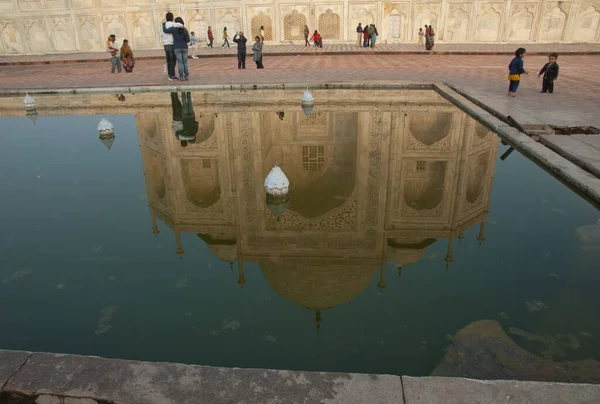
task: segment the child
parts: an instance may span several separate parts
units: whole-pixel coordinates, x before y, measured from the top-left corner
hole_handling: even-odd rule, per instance
[[[116,69],[119,74],[122,70],[117,53],[119,50],[115,45],[116,37],[113,33],[108,37],[107,44],[107,50],[110,55],[111,69],[111,73],[114,73]]]
[[[418,37],[419,42],[419,46],[422,47],[424,46],[424,37],[425,33],[424,33],[422,28],[419,28]]]
[[[509,72],[508,79],[510,83],[509,85],[508,96],[515,97],[517,89],[520,83],[520,75],[523,74],[527,75],[528,73],[524,68],[523,58],[526,54],[526,48],[518,48],[515,52],[515,56],[512,60],[509,65]]]
[[[192,31],[190,34],[190,38],[189,51],[192,59],[198,59],[198,48],[199,44],[195,35],[195,32]]]
[[[539,77],[543,75],[543,82],[541,94],[546,92],[553,93],[554,85],[554,80],[556,80],[559,72],[559,66],[556,62],[558,57],[558,53],[551,53],[549,56],[549,62],[543,66],[538,76]]]
[[[128,43],[128,39],[125,39],[122,46],[120,50],[120,59],[122,63],[126,73],[131,73],[135,64],[134,57],[133,53]]]

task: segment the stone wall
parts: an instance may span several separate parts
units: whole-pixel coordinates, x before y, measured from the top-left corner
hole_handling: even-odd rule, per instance
[[[207,26],[212,25],[218,43],[224,26],[231,34],[240,29],[254,36],[261,26],[265,27],[267,42],[303,42],[302,29],[305,23],[312,29],[318,28],[327,43],[356,41],[355,28],[358,22],[375,23],[378,27],[381,42],[394,43],[416,43],[418,28],[426,24],[434,25],[438,42],[466,43],[471,42],[600,42],[600,0],[490,0],[486,1],[458,0],[361,1],[341,0],[282,2],[269,0],[257,1],[225,1],[113,0],[0,0],[0,54],[31,54],[104,50],[105,38],[113,32],[119,40],[128,38],[135,49],[151,49],[160,48],[159,26],[167,10],[183,17],[188,27],[205,39]]]

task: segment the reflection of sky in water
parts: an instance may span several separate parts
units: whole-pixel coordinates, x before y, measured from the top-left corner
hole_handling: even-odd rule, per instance
[[[100,117],[38,117],[35,127],[27,118],[0,118],[0,220],[3,224],[0,247],[0,348],[91,354],[112,357],[232,366],[428,375],[442,358],[450,336],[476,319],[496,319],[523,346],[536,354],[561,359],[547,349],[552,340],[566,359],[600,358],[600,326],[595,317],[600,308],[598,263],[600,255],[594,240],[599,212],[516,152],[497,164],[484,243],[478,246],[478,225],[467,230],[462,240],[455,240],[452,264],[446,269],[446,239],[429,244],[422,258],[402,269],[401,277],[392,263],[387,263],[386,288],[380,293],[378,271],[364,291],[346,303],[322,312],[320,332],[315,331],[315,313],[280,297],[268,284],[256,263],[244,263],[245,288],[238,286],[237,262],[233,268],[215,256],[195,233],[181,233],[185,254],[180,260],[172,230],[158,220],[158,239],[153,234],[134,116],[108,116],[118,134],[110,152],[99,141],[96,129]]]

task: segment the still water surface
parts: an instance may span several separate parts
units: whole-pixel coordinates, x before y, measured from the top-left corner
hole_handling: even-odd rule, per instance
[[[498,322],[514,344],[548,361],[600,360],[600,323],[598,211],[517,152],[501,162],[499,157],[506,149],[493,134],[431,92],[316,92],[317,101],[324,100],[308,118],[301,112],[295,92],[249,93],[138,94],[120,103],[114,96],[38,97],[38,117],[35,123],[24,116],[21,99],[2,99],[0,125],[0,348],[85,354],[132,359],[226,366],[420,375],[431,374],[445,356],[455,334],[472,323],[485,319]],[[291,180],[290,198],[287,206],[266,206],[263,180],[276,161]],[[99,141],[96,128],[102,116],[114,123],[116,138],[109,149]]]

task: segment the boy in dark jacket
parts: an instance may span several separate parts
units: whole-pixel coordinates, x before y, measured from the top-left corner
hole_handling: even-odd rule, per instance
[[[559,72],[559,66],[556,62],[558,57],[558,53],[551,53],[549,56],[549,62],[545,64],[539,73],[538,77],[543,76],[543,82],[541,94],[546,92],[553,93],[554,87],[554,80],[556,80]]]

